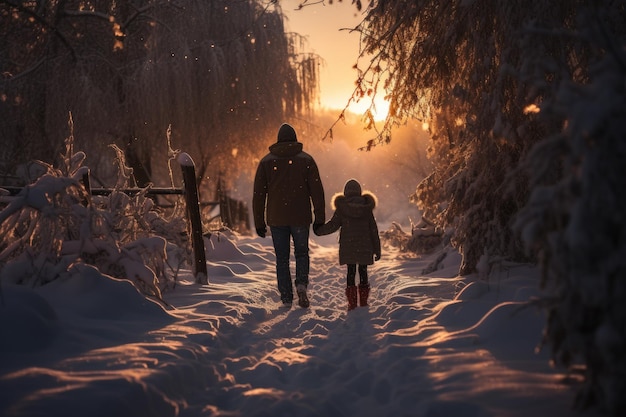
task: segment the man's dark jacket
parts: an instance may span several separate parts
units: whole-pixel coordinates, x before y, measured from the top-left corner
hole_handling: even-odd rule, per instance
[[[256,229],[268,226],[305,226],[314,222],[323,224],[325,220],[325,203],[324,192],[317,165],[311,155],[304,152],[302,143],[295,141],[295,132],[292,140],[283,141],[279,131],[279,141],[269,147],[270,152],[260,162],[254,179],[253,208],[254,221]]]

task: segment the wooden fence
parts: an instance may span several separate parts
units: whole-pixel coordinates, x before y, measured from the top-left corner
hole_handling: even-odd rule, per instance
[[[223,181],[219,179],[216,195],[216,201],[200,203],[196,179],[195,166],[189,155],[182,153],[178,159],[182,171],[183,183],[183,188],[167,188],[151,187],[147,189],[137,188],[114,189],[108,188],[91,188],[89,174],[83,175],[82,182],[87,192],[92,195],[110,195],[114,190],[130,195],[134,195],[144,191],[148,196],[169,195],[179,195],[185,197],[186,213],[188,218],[194,259],[192,269],[197,284],[208,284],[208,279],[205,247],[203,238],[204,234],[201,215],[201,207],[219,206],[221,222],[225,226],[234,230],[243,231],[249,231],[248,209],[243,202],[230,198],[223,188]],[[0,186],[14,197],[24,188],[19,186]]]

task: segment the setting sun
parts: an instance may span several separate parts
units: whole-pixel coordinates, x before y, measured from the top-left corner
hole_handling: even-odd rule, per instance
[[[322,91],[323,99],[321,105],[322,109],[334,110],[338,110],[340,111],[346,109],[350,112],[360,116],[365,114],[368,109],[370,109],[375,121],[383,121],[387,116],[389,109],[389,102],[380,97],[375,98],[373,104],[369,98],[365,98],[358,101],[350,101],[349,105],[347,105],[349,97],[325,96]]]
[[[372,103],[370,99],[363,99],[358,102],[352,102],[349,107],[349,110],[355,113],[360,114],[364,114],[371,106],[371,111],[375,121],[383,121],[387,117],[389,110],[389,102],[381,97],[381,98],[376,97]]]
[[[321,57],[323,61],[320,67],[320,105],[322,109],[339,110],[347,109],[354,114],[363,115],[371,106],[371,97],[365,97],[357,102],[351,100],[358,74],[354,67],[359,59],[359,34],[350,30],[361,22],[362,16],[350,2],[339,2],[329,6],[316,3],[304,8],[299,8],[301,1],[291,0],[282,1],[284,11],[286,15],[288,28],[305,36],[308,44],[308,49]],[[379,90],[371,110],[376,122],[386,119],[390,104],[383,99],[385,92]]]

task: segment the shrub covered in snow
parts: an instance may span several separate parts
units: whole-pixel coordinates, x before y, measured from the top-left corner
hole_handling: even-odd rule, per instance
[[[153,201],[146,196],[147,189],[130,196],[117,189],[107,196],[91,197],[80,181],[88,170],[82,165],[86,156],[82,152],[72,153],[72,136],[67,140],[63,166],[59,168],[44,164],[46,173],[27,186],[0,211],[0,283],[5,282],[35,286],[42,285],[65,276],[73,265],[82,263],[96,266],[101,272],[115,277],[130,279],[144,294],[161,299],[161,292],[172,284],[176,277],[169,273],[177,269],[177,265],[168,265],[167,250],[178,250],[177,259],[184,259],[187,251],[186,224],[183,217],[175,214],[169,220],[155,206]],[[120,159],[120,168],[125,165]],[[168,249],[168,241],[172,243]]]
[[[423,217],[417,224],[411,224],[411,233],[410,235],[403,231],[401,226],[397,223],[393,222],[388,230],[381,232],[381,237],[385,243],[398,248],[404,251],[409,251],[421,254],[427,254],[432,252],[441,246],[444,241],[444,233],[431,222]]]

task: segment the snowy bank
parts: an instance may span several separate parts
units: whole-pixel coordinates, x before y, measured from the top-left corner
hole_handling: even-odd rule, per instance
[[[382,259],[371,268],[371,305],[348,313],[344,297],[345,269],[338,265],[336,236],[314,237],[311,246],[311,309],[281,309],[275,285],[274,259],[270,239],[219,234],[207,241],[208,286],[196,285],[190,271],[183,271],[175,289],[163,295],[170,308],[145,299],[127,282],[106,277],[85,266],[68,279],[37,288],[2,286],[1,316],[0,415],[7,416],[369,416],[580,416],[571,409],[573,380],[550,368],[546,353],[537,351],[544,319],[538,310],[526,302],[538,294],[536,269],[519,264],[492,274],[489,282],[456,276],[461,258],[452,250],[443,258],[441,252],[422,257],[385,248]],[[439,269],[429,274],[422,273],[437,258],[443,259]]]

